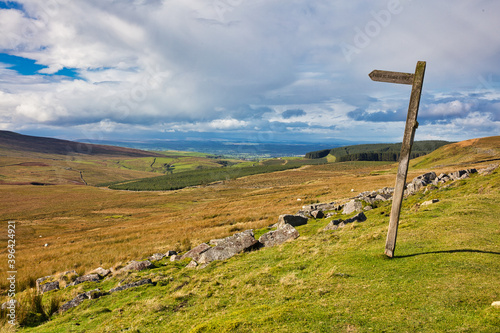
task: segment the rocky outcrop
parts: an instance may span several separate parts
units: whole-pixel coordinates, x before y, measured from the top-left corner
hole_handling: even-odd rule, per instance
[[[77,306],[85,300],[88,299],[95,299],[107,294],[99,290],[98,288],[93,290],[79,294],[75,298],[68,302],[64,304],[59,308],[59,312],[64,312],[72,308]]]
[[[326,226],[322,229],[325,231],[330,230],[335,230],[339,228],[341,228],[350,223],[357,222],[363,222],[367,220],[366,215],[362,212],[360,212],[360,213],[351,218],[344,220],[341,219],[333,220]]]
[[[439,199],[431,199],[433,200],[429,200],[424,202],[420,204],[420,206],[424,206],[431,205],[435,203],[439,202]]]
[[[270,247],[279,245],[289,240],[296,239],[299,235],[298,231],[294,227],[289,224],[285,224],[279,229],[274,231],[270,231],[261,236],[258,241],[262,246],[266,247]]]
[[[85,282],[97,282],[100,280],[100,276],[98,274],[94,273],[95,274],[89,274],[81,276],[76,278],[75,281],[70,284],[70,286],[72,286]]]
[[[190,258],[196,261],[198,261],[202,253],[212,248],[207,244],[206,243],[202,243],[181,256],[180,260],[182,260],[186,258]]]
[[[152,255],[148,258],[151,261],[158,261],[162,260],[165,256],[165,254],[161,253],[156,253]]]
[[[146,260],[144,261],[132,261],[127,265],[124,267],[119,270],[124,272],[129,271],[140,271],[153,267],[153,265],[150,261]]]
[[[347,203],[344,206],[342,213],[347,215],[357,211],[359,212],[362,211],[362,204],[360,201],[356,200],[352,200]]]
[[[247,230],[245,231],[226,238],[222,241],[216,246],[209,249],[203,252],[197,261],[197,262],[202,264],[211,262],[217,260],[225,260],[239,253],[253,248],[258,242],[254,237],[253,230]]]
[[[130,283],[113,288],[108,292],[111,293],[112,293],[125,290],[128,289],[144,285],[154,285],[154,284],[151,279],[147,278],[139,281]]]
[[[103,267],[99,267],[88,273],[91,274],[97,274],[102,278],[106,277],[107,276],[111,273],[111,270],[102,268]]]
[[[280,215],[278,219],[278,223],[274,226],[279,229],[281,227],[285,224],[288,224],[294,227],[307,224],[308,218],[305,217],[301,215],[297,215],[285,214],[284,215]]]
[[[59,281],[51,281],[53,282],[48,282],[38,285],[40,286],[36,289],[42,294],[49,291],[56,290],[60,289],[60,285]]]
[[[320,219],[325,217],[325,213],[324,215],[323,211],[319,210],[315,210],[311,212],[311,216],[316,219]]]

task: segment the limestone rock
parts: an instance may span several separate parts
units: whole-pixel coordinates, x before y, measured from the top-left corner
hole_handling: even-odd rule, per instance
[[[170,257],[174,255],[177,255],[177,252],[172,250],[170,250],[166,252],[165,255],[166,257]]]
[[[75,298],[68,302],[64,304],[59,308],[59,312],[64,312],[72,308],[77,306],[85,300],[88,299],[95,299],[107,294],[97,289],[95,289],[90,291],[82,293],[76,296]]]
[[[248,250],[254,247],[258,242],[254,237],[253,230],[247,230],[245,231],[226,238],[216,246],[208,249],[208,250],[202,253],[197,262],[201,264],[208,263],[217,260],[225,260],[243,251]]]
[[[130,270],[140,271],[153,267],[152,263],[150,261],[146,260],[144,261],[131,261],[127,266],[123,267],[120,271],[132,271]]]
[[[101,278],[103,278],[109,275],[112,272],[108,269],[105,269],[101,267],[99,267],[90,272],[90,274],[97,274],[101,276]]]
[[[139,281],[130,283],[120,286],[116,287],[111,289],[109,293],[113,293],[116,292],[121,291],[135,287],[141,286],[144,285],[154,285],[154,284],[151,279],[147,278]]]
[[[362,205],[360,201],[356,200],[352,200],[345,204],[345,205],[342,213],[348,215],[346,214],[350,214],[356,211],[362,211]]]
[[[97,274],[88,274],[86,275],[81,276],[77,278],[76,279],[76,280],[69,285],[72,286],[85,282],[97,282],[100,280],[100,276]]]
[[[439,202],[439,199],[431,199],[433,200],[426,201],[420,204],[422,205],[419,206],[425,206],[433,204]]]
[[[279,229],[286,224],[288,224],[294,227],[307,224],[308,219],[306,217],[299,215],[284,214],[279,216],[277,225],[275,226]]]
[[[160,253],[156,253],[149,257],[150,262],[151,261],[158,261],[162,260],[165,256],[165,254]]]
[[[187,266],[186,264],[186,268],[196,268],[198,265],[196,261],[192,260]]]
[[[496,301],[492,303],[491,306],[495,307],[500,308],[500,301]]]
[[[182,260],[186,258],[190,258],[196,261],[198,261],[201,254],[211,248],[208,244],[204,243],[202,243],[189,251],[183,255],[180,259]]]
[[[334,230],[338,229],[340,224],[344,221],[341,219],[335,219],[337,220],[333,220],[329,223],[323,228],[323,231]]]
[[[360,212],[360,213],[351,218],[348,219],[344,221],[344,225],[345,224],[356,222],[363,222],[367,220],[367,219],[364,213],[362,212]]]
[[[325,215],[324,214],[321,210],[316,210],[311,212],[311,216],[316,219],[319,219],[324,218]]]
[[[294,227],[289,224],[285,224],[282,228],[274,231],[270,231],[264,234],[260,237],[258,241],[265,247],[270,247],[274,246],[279,245],[291,239],[296,239],[299,235],[298,231]]]
[[[52,281],[54,282],[49,282],[41,284],[40,284],[38,289],[41,294],[42,292],[42,294],[49,291],[56,290],[60,289],[60,286],[59,281]]]

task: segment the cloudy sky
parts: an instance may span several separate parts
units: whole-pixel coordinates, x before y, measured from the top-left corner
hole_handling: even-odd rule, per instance
[[[218,138],[257,141],[304,141],[333,142],[337,139],[379,142],[396,142],[402,139],[411,86],[374,82],[367,76],[373,69],[413,72],[418,60],[427,62],[416,140],[438,139],[457,140],[500,134],[500,1],[372,0],[94,0],[23,0],[19,1],[0,1],[0,129],[29,134],[74,139],[116,139],[139,140],[150,138]]]

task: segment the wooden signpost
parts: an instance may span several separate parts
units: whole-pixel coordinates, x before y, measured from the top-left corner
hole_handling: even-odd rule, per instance
[[[374,70],[368,76],[374,81],[413,85],[412,89],[405,129],[401,150],[399,164],[393,198],[388,232],[386,241],[385,252],[387,256],[392,258],[394,256],[401,206],[405,187],[412,144],[414,139],[415,131],[418,126],[417,118],[421,94],[425,71],[426,62],[418,61],[414,74]]]

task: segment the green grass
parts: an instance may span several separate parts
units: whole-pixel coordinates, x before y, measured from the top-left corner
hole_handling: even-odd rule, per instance
[[[242,254],[223,262],[214,262],[203,270],[185,269],[183,263],[164,262],[155,269],[107,280],[102,287],[107,290],[117,285],[121,279],[132,280],[148,277],[159,283],[155,286],[140,287],[86,302],[64,314],[52,316],[50,321],[38,327],[22,330],[28,332],[113,332],[117,331],[150,332],[500,332],[500,309],[491,307],[491,302],[500,300],[500,232],[498,220],[500,213],[500,175],[499,171],[489,176],[476,176],[424,194],[420,192],[403,201],[395,258],[389,259],[383,255],[390,203],[367,212],[368,221],[349,225],[336,231],[322,232],[321,228],[331,220],[311,220],[307,225],[298,227],[301,236],[294,241],[279,246]],[[420,207],[416,204],[434,198],[441,200],[435,205]],[[57,293],[68,299],[78,286]],[[85,290],[96,288],[98,284],[86,284]]]
[[[170,174],[162,176],[111,184],[109,188],[117,190],[148,191],[161,191],[181,189],[190,186],[205,185],[213,182],[234,179],[252,175],[282,171],[290,169],[298,168],[305,165],[315,165],[327,163],[325,159],[306,160],[302,159],[292,160],[282,160],[267,160],[259,164],[253,162],[252,166],[241,166],[217,168],[204,168],[193,170]]]

